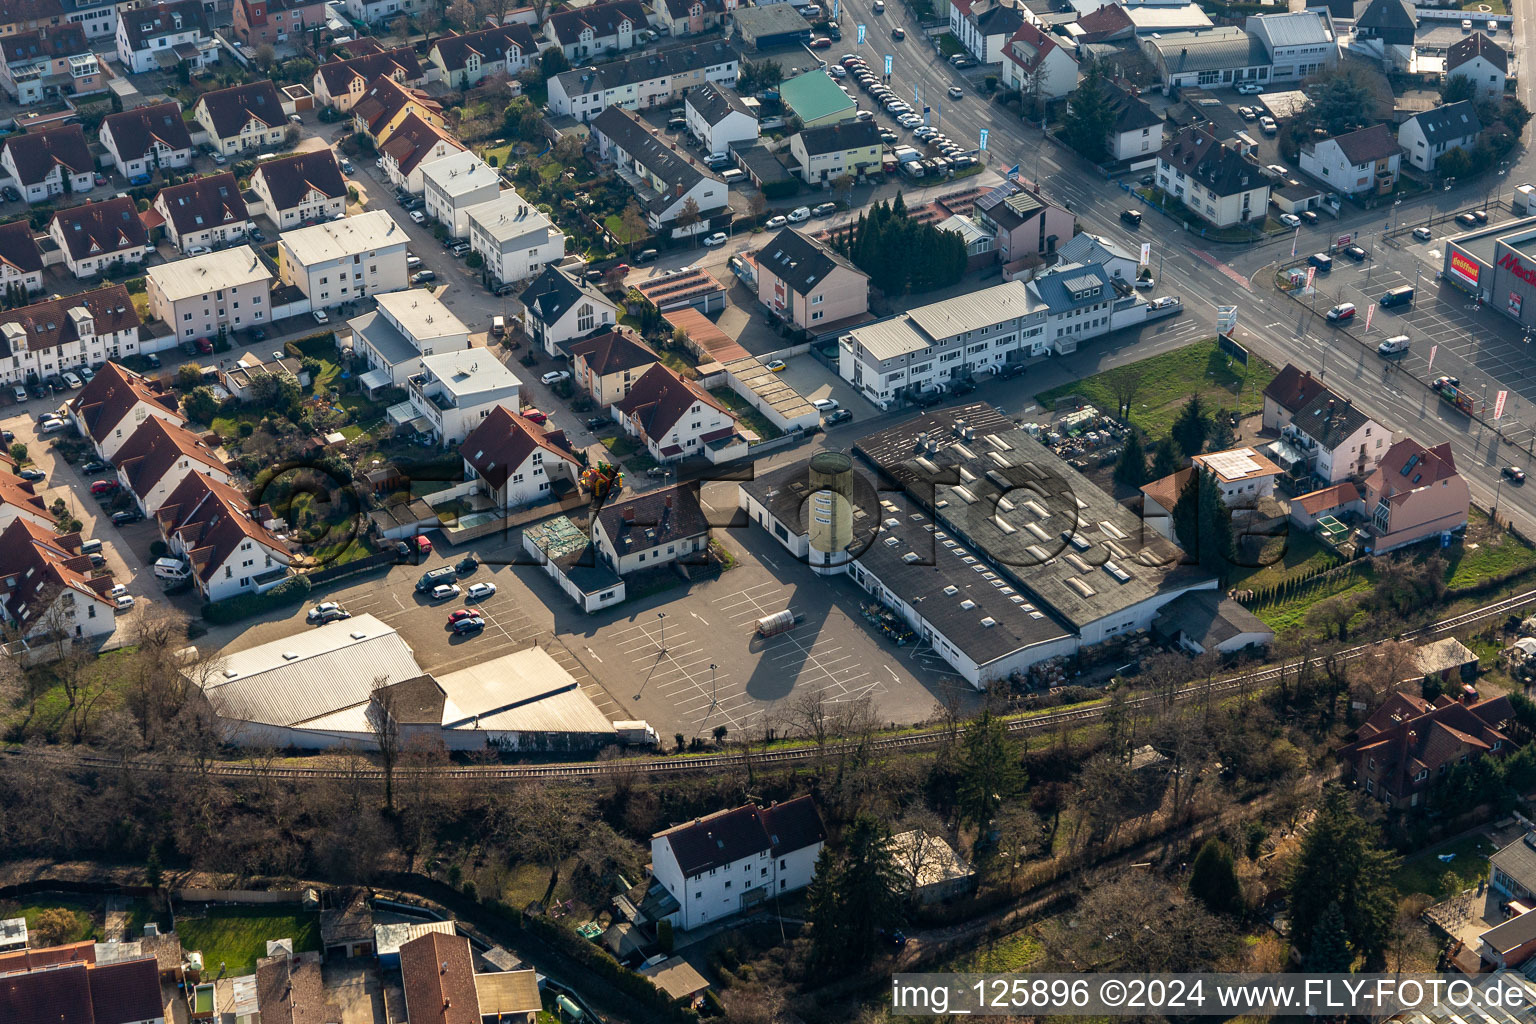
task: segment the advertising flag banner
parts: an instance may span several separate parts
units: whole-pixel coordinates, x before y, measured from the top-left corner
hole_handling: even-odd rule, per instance
[[[836,21],[839,17],[840,0],[833,0],[831,11],[832,13],[832,20]]]
[[[862,46],[865,42],[866,36],[866,25],[860,23],[857,27],[857,44]]]
[[[1305,280],[1305,288],[1309,290],[1312,289],[1316,271],[1315,265],[1308,268]]]
[[[884,73],[888,76],[892,74],[893,60],[893,55],[888,54],[884,56]]]
[[[981,128],[979,134],[979,149],[985,151],[987,147],[989,133],[989,129]]]
[[[1502,419],[1508,393],[1506,390],[1501,390],[1497,392],[1494,416],[1495,421]]]
[[[1145,241],[1141,246],[1140,257],[1139,261],[1141,265],[1148,265],[1150,261],[1151,244]]]
[[[1369,332],[1372,323],[1375,306],[1373,303],[1368,309],[1367,316],[1365,322],[1365,331]]]
[[[1298,227],[1293,236],[1293,243],[1291,252],[1291,256],[1295,257],[1297,250],[1297,246],[1299,241],[1300,227]]]
[[[1431,346],[1428,361],[1426,368],[1426,374],[1432,369],[1433,363],[1438,350],[1438,345],[1436,344]]]

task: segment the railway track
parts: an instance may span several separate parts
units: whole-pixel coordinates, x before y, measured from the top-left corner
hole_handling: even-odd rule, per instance
[[[857,745],[846,741],[823,746],[746,754],[732,753],[684,757],[508,766],[458,766],[428,769],[396,769],[396,780],[427,774],[433,778],[487,781],[520,781],[596,779],[635,773],[661,777],[744,768],[748,765],[770,767],[795,764],[850,751]],[[77,770],[195,773],[219,778],[262,777],[312,781],[383,780],[382,769],[368,767],[356,770],[322,767],[264,766],[246,762],[216,762],[210,765],[142,758],[119,758],[96,754],[12,746],[4,749],[6,756]],[[1347,661],[1366,656],[1388,638],[1408,641],[1429,639],[1508,614],[1536,602],[1536,588],[1400,634],[1333,652],[1332,657]],[[1218,680],[1181,687],[1170,694],[1136,697],[1121,706],[1130,711],[1261,687],[1298,666],[1287,664],[1264,667]],[[1010,733],[1024,734],[1095,721],[1105,715],[1103,705],[1040,714],[1008,722]],[[937,744],[943,736],[938,729],[871,740],[865,746],[888,752],[923,749]],[[1315,657],[1310,664],[1320,665],[1323,659]]]

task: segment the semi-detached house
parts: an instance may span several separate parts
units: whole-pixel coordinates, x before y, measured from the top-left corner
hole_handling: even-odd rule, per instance
[[[386,175],[394,187],[419,195],[424,192],[424,169],[435,161],[464,151],[464,147],[444,129],[410,112],[396,127],[380,151]]]
[[[313,80],[313,90],[317,105],[333,107],[343,113],[349,112],[374,81],[382,74],[404,85],[418,85],[423,79],[424,73],[413,47],[403,47],[398,49],[369,53],[344,60],[330,62],[318,67]]]
[[[550,265],[517,297],[524,310],[524,329],[534,344],[540,346],[551,359],[559,357],[562,343],[613,327],[618,318],[617,306],[591,282],[573,276],[557,266]]]
[[[496,406],[469,434],[459,448],[465,464],[465,480],[478,480],[485,494],[500,509],[521,508],[574,490],[582,468],[562,430],[547,430],[504,406]]]
[[[94,638],[109,635],[115,629],[115,605],[106,595],[112,584],[111,576],[93,576],[90,558],[81,552],[81,536],[77,533],[61,535],[26,518],[16,518],[0,532],[0,607],[5,619],[25,640],[35,643],[59,637]],[[13,986],[20,983],[15,979],[8,979]]]
[[[77,279],[99,276],[113,265],[123,263],[142,264],[147,254],[147,232],[132,199],[126,196],[57,211],[50,222],[49,234],[64,253],[67,266]]]
[[[63,194],[82,194],[94,188],[95,164],[90,154],[83,129],[78,123],[11,135],[5,139],[0,155],[0,167],[29,204],[43,202]]]
[[[266,214],[282,232],[308,221],[329,220],[344,215],[347,201],[347,186],[334,152],[329,148],[281,157],[261,163],[251,175],[251,188],[261,198]]]
[[[1292,480],[1302,482],[1314,477],[1325,487],[1353,477],[1362,477],[1374,469],[1392,445],[1393,433],[1360,411],[1349,399],[1331,390],[1308,372],[1287,364],[1263,391],[1263,427],[1280,433],[1280,440],[1265,447],[1265,453],[1287,470]]]
[[[161,70],[172,70],[184,62],[193,70],[218,62],[218,45],[212,37],[202,0],[173,0],[169,2],[119,10],[116,36],[118,57],[133,74]]]
[[[1021,0],[953,0],[949,6],[950,31],[966,50],[982,64],[998,63],[1003,60],[1006,43],[1026,21],[1027,12]]]
[[[233,0],[233,32],[248,48],[264,44],[275,45],[306,39],[306,33],[325,24],[327,19],[325,0]]]
[[[628,395],[640,377],[659,361],[657,355],[639,339],[630,335],[625,329],[615,329],[574,342],[569,347],[576,386],[590,396],[599,407],[606,407]]]
[[[677,905],[665,916],[677,927],[686,931],[728,917],[774,897],[803,889],[814,880],[817,861],[827,834],[812,797],[806,796],[764,807],[749,805],[717,812],[654,834],[651,844],[653,874]]]
[[[735,420],[720,402],[699,386],[659,363],[649,368],[633,385],[628,394],[612,404],[614,418],[625,432],[643,443],[654,460],[661,463],[675,462],[688,457],[705,455],[709,443],[726,440],[736,432]]]
[[[688,130],[702,145],[707,154],[730,154],[732,144],[752,145],[756,143],[760,134],[760,126],[757,118],[746,106],[737,92],[711,82],[688,89],[684,107],[684,115]]]
[[[606,108],[616,105],[631,110],[642,110],[671,104],[682,97],[689,88],[709,82],[733,88],[738,80],[740,54],[731,44],[716,40],[638,55],[604,64],[577,68],[557,75],[548,81],[548,102],[551,116],[573,116],[580,121],[590,121]]]
[[[1447,79],[1464,78],[1472,82],[1478,99],[1499,98],[1503,96],[1509,69],[1509,53],[1482,32],[1475,32],[1449,47],[1445,60],[1445,72]]]
[[[116,471],[119,482],[133,497],[141,512],[148,516],[154,515],[190,474],[203,474],[225,484],[232,484],[232,476],[225,462],[208,442],[184,427],[156,417],[148,417],[117,451]]]
[[[72,22],[63,25],[7,36],[0,39],[0,84],[13,101],[25,105],[63,97],[88,95],[106,91],[106,77],[96,55],[92,52],[83,27]]]
[[[854,120],[808,128],[791,137],[789,150],[799,175],[807,184],[825,186],[845,175],[860,176],[874,174],[882,167],[882,146],[877,125],[872,121]]]
[[[25,382],[30,377],[45,377],[85,363],[92,364],[139,353],[140,318],[131,297],[123,285],[111,285],[88,292],[46,300],[0,313],[0,382],[11,385]]]
[[[143,421],[153,416],[178,424],[186,422],[180,411],[178,396],[161,382],[141,375],[109,361],[68,405],[70,420],[82,436],[90,441],[100,458],[111,461],[120,447]]]
[[[629,49],[636,44],[638,33],[647,27],[648,21],[644,5],[638,0],[600,0],[588,6],[563,8],[548,15],[545,20],[543,34],[547,45],[559,46],[568,61],[573,62]]]
[[[230,156],[246,151],[262,151],[276,148],[282,144],[288,125],[287,116],[275,84],[267,78],[259,81],[206,93],[199,97],[194,107],[194,118],[206,131],[210,145],[223,155]]]
[[[1433,171],[1439,158],[1452,149],[1472,150],[1482,127],[1473,103],[1467,99],[1434,108],[1411,117],[1400,126],[1398,140],[1412,165],[1425,172]]]
[[[1346,134],[1304,145],[1300,152],[1300,168],[1326,185],[1329,189],[1345,195],[1384,194],[1391,192],[1396,182],[1401,160],[1402,150],[1385,125],[1376,124]]]
[[[109,115],[103,121],[99,139],[118,171],[128,178],[152,174],[157,170],[189,167],[192,160],[192,142],[178,102],[170,101]]]
[[[868,311],[868,276],[830,248],[792,228],[784,228],[757,252],[757,299],[776,316],[802,329],[818,332]]]
[[[268,527],[279,518],[268,506],[254,506],[240,490],[214,476],[195,472],[187,474],[155,512],[155,520],[169,549],[189,562],[196,587],[205,601],[218,601],[243,593],[264,591],[284,581],[292,557],[290,547]]]
[[[469,208],[491,201],[500,195],[502,180],[498,171],[472,152],[460,151],[432,160],[422,168],[423,197],[425,214],[448,228],[451,237],[464,238],[469,230],[466,212]]]
[[[8,293],[11,288],[18,287],[24,289],[26,296],[42,291],[43,255],[28,220],[24,218],[0,226],[0,293]]]
[[[352,108],[354,131],[363,134],[378,146],[385,144],[405,119],[412,115],[437,127],[443,127],[445,123],[441,105],[421,90],[406,86],[387,76],[381,75],[371,83]]]
[[[468,89],[489,75],[503,73],[514,77],[529,67],[541,51],[529,27],[519,21],[501,26],[437,39],[428,60],[438,68],[445,83],[453,89]]]
[[[468,327],[428,289],[408,289],[376,295],[376,307],[347,322],[352,334],[352,347],[369,368],[360,379],[370,392],[391,386],[404,387],[408,377],[419,369],[422,357],[447,352],[461,352],[470,348]]]
[[[659,136],[656,130],[629,110],[617,106],[605,108],[591,123],[601,158],[615,165],[619,177],[631,187],[651,229],[657,232],[668,231],[674,238],[711,231],[710,218],[728,208],[727,187],[721,179],[697,165]],[[699,217],[691,226],[678,227],[678,216],[691,205]]]
[[[252,227],[247,207],[234,173],[226,172],[194,178],[181,184],[164,188],[157,194],[152,208],[142,216],[150,228],[163,227],[170,242],[185,254],[198,247],[211,248],[243,241]]]
[[[1032,23],[1025,22],[1011,35],[1002,49],[1003,80],[1008,87],[1020,91],[1026,96],[1047,100],[1061,98],[1075,90],[1078,77],[1078,64],[1065,47]]]
[[[1468,521],[1470,495],[1467,483],[1457,471],[1449,442],[1429,448],[1410,438],[1403,438],[1390,446],[1364,483],[1364,508],[1371,521],[1369,550],[1374,554],[1390,551],[1445,533],[1464,529]]]

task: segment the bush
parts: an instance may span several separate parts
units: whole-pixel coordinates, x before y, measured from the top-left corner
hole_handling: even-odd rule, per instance
[[[125,288],[131,294],[144,294],[147,290],[146,279],[143,277],[134,277],[123,282]]]
[[[9,449],[10,457],[19,464],[27,462],[29,451],[28,447],[25,443],[17,442],[11,445]]]
[[[151,558],[156,559],[164,557],[168,554],[168,545],[162,540],[153,540],[150,546],[149,551]]]
[[[311,583],[306,576],[294,576],[263,594],[248,593],[216,602],[205,604],[202,610],[202,618],[213,624],[229,624],[254,615],[286,608],[304,601],[311,592]]]
[[[476,251],[470,251],[465,258],[465,265],[471,269],[478,269],[483,266],[484,260],[483,255]]]

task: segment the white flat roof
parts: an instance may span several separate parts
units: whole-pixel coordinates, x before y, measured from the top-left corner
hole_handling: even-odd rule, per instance
[[[537,646],[437,677],[446,697],[442,727],[509,731],[599,733],[616,731],[614,725],[581,690],[577,681],[542,648]]]
[[[455,197],[499,181],[499,174],[476,154],[466,151],[459,151],[430,162],[423,166],[423,176],[435,184],[450,197]]]
[[[263,281],[269,281],[274,277],[254,250],[248,244],[151,267],[146,273],[167,299],[173,302],[189,297]]]
[[[408,243],[407,233],[386,211],[377,210],[282,233],[280,242],[299,264],[308,265],[324,262],[344,256]]]
[[[487,234],[499,243],[521,237],[541,228],[548,229],[553,227],[549,217],[522,197],[514,189],[501,192],[497,199],[467,207],[464,213]]]
[[[401,330],[419,342],[425,340],[469,333],[469,328],[439,299],[430,290],[417,288],[374,295],[378,307],[383,310],[399,325]]]
[[[492,354],[490,349],[475,349],[442,353],[421,357],[421,364],[435,377],[439,379],[447,390],[459,397],[522,386],[521,381]]]

